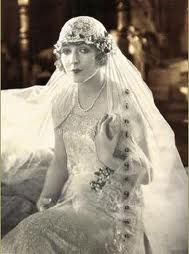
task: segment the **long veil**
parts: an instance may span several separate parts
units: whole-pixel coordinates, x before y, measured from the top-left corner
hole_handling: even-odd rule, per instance
[[[33,174],[39,165],[41,156],[44,157],[50,161],[53,155],[54,139],[54,134],[51,114],[52,106],[52,100],[57,92],[66,87],[62,84],[67,84],[62,72],[55,70],[46,86],[35,86],[23,89],[14,89],[1,91],[1,135],[2,139],[1,146],[1,151],[2,167],[3,171],[2,178],[4,182],[21,181]],[[25,170],[20,174],[22,166]]]
[[[130,121],[128,128],[152,165],[153,173],[153,180],[149,185],[143,186],[144,200],[145,205],[144,214],[144,223],[145,229],[152,245],[153,253],[161,254],[169,254],[171,250],[187,248],[187,209],[188,205],[187,190],[187,176],[179,155],[175,145],[174,133],[168,124],[159,112],[154,103],[153,97],[149,88],[142,79],[140,74],[134,66],[121,52],[115,44],[114,49],[109,53],[106,66],[101,68],[107,82],[107,96],[109,113],[119,113],[124,119],[125,115]],[[37,172],[38,163],[33,162],[40,161],[41,150],[52,159],[54,142],[53,135],[53,127],[51,113],[53,103],[58,103],[61,110],[56,112],[58,121],[55,123],[55,127],[61,124],[66,118],[71,111],[75,101],[75,86],[70,81],[66,74],[57,69],[54,73],[45,87],[36,86],[29,88],[6,91],[2,91],[2,160],[4,167],[5,180],[11,181],[11,177],[15,175],[24,164],[32,165],[32,170]],[[127,105],[128,110],[124,110],[120,105]],[[62,94],[61,99],[57,94]],[[10,156],[10,149],[12,152]]]
[[[187,177],[186,172],[183,166],[175,144],[175,140],[173,131],[158,110],[154,103],[152,94],[150,90],[142,79],[140,74],[133,64],[124,56],[118,48],[115,53],[110,57],[107,67],[107,77],[109,77],[108,92],[112,111],[116,101],[123,105],[128,102],[130,110],[128,117],[131,121],[131,132],[139,144],[152,165],[153,173],[153,179],[151,183],[143,188],[145,208],[144,213],[144,224],[153,249],[153,253],[170,253],[171,250],[187,249],[187,210],[188,206],[187,185]],[[126,96],[125,90],[129,88],[130,94]],[[115,95],[118,98],[110,98]],[[126,113],[122,112],[123,116]]]

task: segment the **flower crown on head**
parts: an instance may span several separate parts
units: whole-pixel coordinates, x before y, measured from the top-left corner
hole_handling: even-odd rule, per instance
[[[109,53],[112,49],[112,40],[111,35],[109,35],[104,26],[97,20],[91,17],[85,16],[81,16],[79,17],[73,18],[66,22],[61,31],[60,34],[59,38],[57,42],[54,46],[55,47],[54,52],[55,55],[58,56],[61,54],[62,46],[65,44],[72,43],[76,43],[83,42],[89,45],[94,45],[101,53],[105,53],[105,54]]]

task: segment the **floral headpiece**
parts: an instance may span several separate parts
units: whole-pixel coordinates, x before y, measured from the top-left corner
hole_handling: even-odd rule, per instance
[[[73,43],[83,42],[89,45],[93,45],[103,53],[109,53],[112,49],[112,39],[110,35],[108,33],[103,25],[97,20],[91,17],[85,16],[80,16],[71,19],[65,23],[60,33],[59,39],[55,45],[54,53],[56,56],[60,54],[61,54],[61,49],[64,44]]]

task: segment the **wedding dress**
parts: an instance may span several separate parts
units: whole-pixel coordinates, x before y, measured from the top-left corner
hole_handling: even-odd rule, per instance
[[[107,113],[116,115],[112,128],[116,128],[116,124],[121,123],[123,134],[118,145],[116,153],[123,159],[123,164],[113,172],[101,166],[97,158],[94,143],[95,127],[102,114],[100,96],[90,111],[85,111],[80,108],[78,103],[74,85],[63,71],[58,67],[45,87],[34,87],[23,90],[9,91],[4,95],[2,118],[3,122],[3,147],[4,161],[7,162],[7,154],[11,148],[8,144],[14,145],[13,154],[19,157],[18,163],[4,163],[13,167],[6,167],[6,173],[14,176],[13,172],[19,172],[20,166],[27,161],[31,166],[41,149],[53,157],[53,125],[64,137],[68,159],[69,178],[63,190],[62,198],[56,206],[42,213],[38,213],[26,219],[22,222],[3,239],[3,253],[33,254],[44,253],[71,253],[94,254],[99,253],[144,254],[144,231],[148,237],[154,254],[172,254],[176,250],[187,250],[187,204],[188,200],[187,189],[187,177],[175,144],[174,134],[170,127],[156,107],[150,90],[142,79],[140,73],[121,52],[100,22],[90,17],[77,17],[65,23],[55,50],[60,56],[62,41],[65,37],[72,42],[82,41],[87,44],[91,44],[104,51],[108,49],[107,62],[100,70],[103,74],[106,82]],[[141,187],[141,181],[144,171],[148,172],[151,183]],[[51,117],[51,100],[53,105],[54,126]],[[36,164],[33,171],[37,172],[38,168]],[[24,176],[21,170],[20,177]]]
[[[142,219],[142,209],[143,203],[140,185],[140,181],[134,181],[137,170],[141,170],[140,158],[135,154],[130,156],[130,162],[114,172],[102,171],[104,170],[96,155],[94,139],[95,133],[95,127],[98,121],[102,116],[102,98],[100,97],[94,105],[92,109],[86,112],[81,109],[76,99],[75,105],[72,111],[63,124],[59,128],[64,138],[68,159],[69,178],[63,189],[62,198],[56,206],[44,212],[33,215],[23,221],[3,239],[3,253],[36,254],[40,253],[51,254],[63,253],[70,254],[75,253],[90,254],[105,253],[144,254],[144,231]],[[106,183],[102,188],[93,189],[91,183],[97,181],[97,179],[105,179]],[[119,143],[119,148],[123,147],[125,140],[122,136]]]

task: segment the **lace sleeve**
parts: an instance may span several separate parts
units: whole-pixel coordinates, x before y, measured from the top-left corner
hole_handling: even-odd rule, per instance
[[[121,128],[121,134],[120,139],[114,153],[114,156],[122,160],[124,165],[125,164],[129,164],[128,163],[133,165],[132,173],[137,175],[140,176],[140,179],[145,176],[148,180],[144,182],[146,184],[151,182],[153,177],[152,170],[152,166],[150,160],[150,156],[148,156],[149,152],[145,141],[145,133],[143,133],[143,127],[140,123],[140,116],[134,118],[133,118],[132,122],[127,119],[116,118],[122,123]],[[116,125],[116,123],[113,124]]]
[[[144,173],[147,177],[148,179],[148,183],[150,183],[152,181],[153,177],[152,165],[140,146],[134,141],[134,138],[132,141],[134,146],[134,150],[131,157],[132,157],[133,160],[139,161],[139,163],[141,167],[142,170],[143,168]]]
[[[136,135],[136,139],[133,134],[132,141],[132,142],[135,148],[135,152],[139,158],[141,163],[141,166],[145,169],[148,176],[148,183],[150,183],[152,181],[153,177],[153,172],[151,160],[151,155],[150,148],[147,143],[146,141],[147,137],[146,127],[144,125],[144,121],[142,121],[142,116],[138,114],[137,113],[137,117],[134,125],[135,125],[136,132],[138,132],[138,135]]]
[[[114,156],[122,160],[123,161],[121,167],[122,168],[129,169],[127,173],[134,176],[138,179],[137,182],[139,184],[149,184],[152,180],[153,176],[152,170],[152,166],[150,162],[141,148],[136,142],[134,138],[132,136],[126,143],[122,136],[120,143],[116,149],[114,155]],[[146,178],[145,183],[144,183],[144,176]]]

